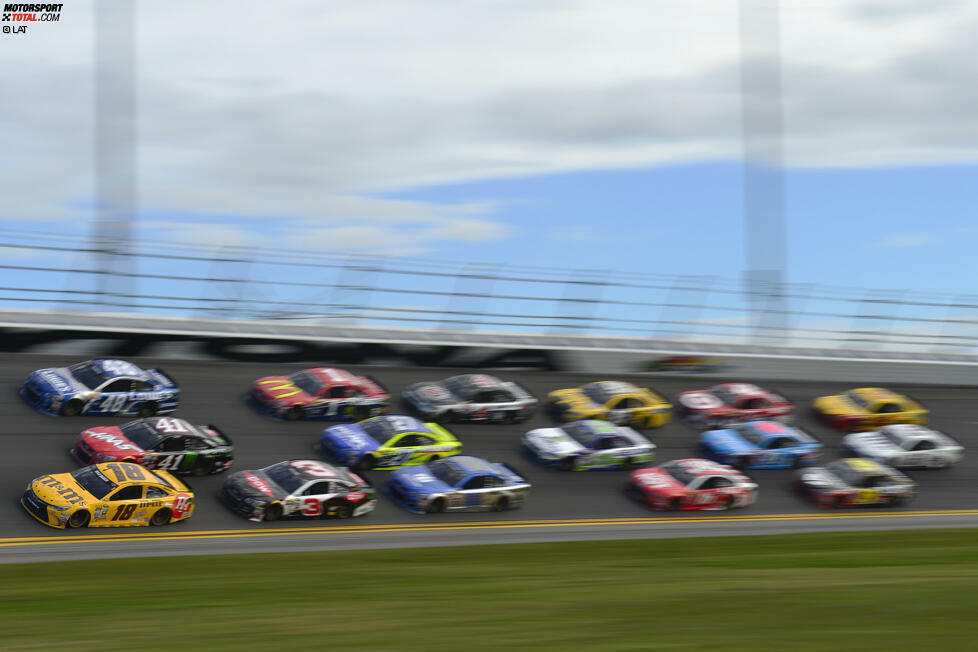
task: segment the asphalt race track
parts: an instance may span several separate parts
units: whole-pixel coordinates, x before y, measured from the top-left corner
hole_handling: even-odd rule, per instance
[[[930,425],[955,437],[968,449],[965,460],[952,469],[909,472],[918,483],[919,498],[906,507],[826,511],[812,507],[791,490],[792,471],[751,471],[760,486],[758,502],[749,508],[727,512],[658,513],[632,502],[621,491],[626,472],[602,471],[564,473],[539,467],[522,455],[519,442],[524,431],[553,423],[542,412],[526,423],[514,425],[450,425],[463,444],[464,453],[508,463],[521,471],[534,487],[524,508],[501,513],[416,515],[398,508],[381,493],[377,509],[367,517],[343,521],[299,520],[256,524],[231,513],[216,499],[224,475],[188,479],[196,495],[196,513],[190,520],[160,528],[98,528],[64,531],[46,527],[29,516],[17,502],[31,478],[76,469],[67,452],[79,432],[91,426],[124,423],[126,418],[85,417],[67,418],[42,416],[21,400],[16,391],[32,369],[70,364],[79,359],[40,355],[10,354],[0,357],[0,446],[0,488],[0,563],[106,557],[449,545],[530,541],[722,535],[858,529],[978,526],[978,388],[891,386],[915,397],[931,409]],[[313,364],[257,364],[211,361],[133,359],[139,364],[161,366],[181,384],[181,408],[174,414],[195,423],[215,423],[235,440],[235,470],[259,468],[284,459],[318,458],[312,447],[327,422],[279,422],[252,411],[242,399],[251,381],[263,375],[288,373]],[[842,435],[815,421],[809,410],[812,398],[849,388],[845,385],[804,382],[779,382],[770,386],[788,396],[797,406],[795,423],[825,443],[824,461],[836,458]],[[675,420],[663,428],[643,431],[657,446],[657,462],[694,455],[699,432]],[[514,370],[491,372],[518,380],[541,399],[551,390],[598,379],[580,374]],[[396,396],[409,383],[452,375],[452,369],[373,367],[346,367],[375,376]],[[620,376],[652,387],[668,396],[720,382],[690,375]],[[366,475],[381,490],[386,472],[375,471]],[[727,380],[750,381],[755,379],[732,376]]]

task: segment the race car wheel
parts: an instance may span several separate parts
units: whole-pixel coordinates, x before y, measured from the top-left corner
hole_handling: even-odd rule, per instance
[[[830,506],[837,509],[846,507],[845,501],[845,497],[838,497],[831,501]]]
[[[331,518],[342,519],[350,518],[352,514],[352,510],[349,504],[345,504],[344,502],[335,502],[325,506],[324,512],[324,516]]]
[[[436,454],[434,454],[427,460],[426,464],[431,463],[436,461],[441,458]]]
[[[143,404],[140,408],[138,414],[139,418],[146,418],[154,416],[158,412],[158,407],[157,403],[153,401],[150,401]]]
[[[67,522],[68,527],[77,528],[86,527],[90,521],[90,513],[86,510],[80,510],[73,513],[69,518]]]
[[[576,463],[576,458],[572,457],[566,457],[559,461],[558,468],[563,471],[571,471],[575,469]]]
[[[373,469],[375,464],[375,460],[373,456],[369,454],[366,454],[359,459],[356,465],[356,469],[360,471],[367,471]]]
[[[156,511],[150,519],[150,525],[155,526],[160,526],[168,524],[170,522],[172,515],[172,511],[168,508],[164,507]]]
[[[191,474],[196,477],[200,477],[208,475],[211,471],[211,466],[206,460],[200,459],[194,465],[191,470]]]
[[[508,508],[509,504],[509,499],[504,496],[498,499],[492,506],[493,511],[500,512],[504,511]]]
[[[428,513],[441,513],[445,511],[445,502],[443,498],[437,498],[428,503],[425,511]]]
[[[62,406],[60,413],[63,416],[75,416],[81,413],[83,405],[81,401],[76,399],[72,399]]]
[[[679,498],[672,498],[667,504],[667,511],[679,511],[681,502]]]
[[[299,419],[302,415],[302,410],[298,406],[294,406],[286,410],[283,416],[285,420],[290,421],[294,421]]]
[[[726,500],[724,501],[723,505],[723,509],[729,510],[734,508],[735,498],[734,496],[728,496]]]
[[[267,505],[264,511],[263,520],[266,521],[275,521],[282,517],[283,511],[282,504],[275,502]]]

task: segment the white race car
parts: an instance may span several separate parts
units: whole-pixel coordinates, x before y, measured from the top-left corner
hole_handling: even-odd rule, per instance
[[[944,468],[953,465],[963,457],[964,448],[945,434],[916,424],[893,424],[874,431],[852,433],[843,438],[843,445],[860,457],[871,459],[894,468]]]

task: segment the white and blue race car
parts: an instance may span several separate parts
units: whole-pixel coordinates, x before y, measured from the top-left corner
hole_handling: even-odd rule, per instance
[[[402,468],[395,471],[386,487],[387,493],[396,503],[414,513],[436,513],[448,511],[500,511],[521,507],[532,486],[517,472],[506,464],[489,462],[480,458],[458,455],[441,459],[423,466]]]
[[[823,445],[803,431],[776,421],[751,421],[733,425],[728,428],[707,431],[701,435],[700,448],[703,455],[718,462],[740,469],[774,469],[797,468],[815,463],[822,452]]]
[[[655,445],[630,427],[616,426],[606,421],[593,419],[570,422],[559,427],[535,429],[526,433],[523,438],[523,446],[535,459],[545,465],[555,467],[561,470],[628,469],[640,464],[651,462],[654,456]]]
[[[136,415],[142,418],[174,412],[179,402],[179,388],[174,380],[160,369],[143,369],[129,362],[112,359],[98,359],[75,364],[65,368],[48,368],[35,371],[28,377],[20,391],[22,398],[37,410],[50,415],[75,416],[80,414],[129,416]]]

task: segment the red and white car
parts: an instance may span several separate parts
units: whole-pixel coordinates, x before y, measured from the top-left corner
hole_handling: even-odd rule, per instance
[[[676,409],[681,418],[691,425],[706,428],[756,420],[778,420],[784,422],[790,421],[795,406],[783,396],[749,383],[723,383],[704,390],[689,391],[679,394],[676,399]]]
[[[254,381],[251,388],[251,397],[262,410],[276,417],[288,420],[298,419],[340,421],[358,421],[386,413],[389,408],[390,396],[386,389],[375,380],[366,376],[357,376],[342,369],[327,367],[318,367],[300,371],[288,376],[268,376]]]
[[[692,458],[671,461],[659,467],[636,470],[632,473],[627,488],[638,500],[656,509],[673,511],[682,510],[717,510],[748,506],[756,501],[758,485],[745,475],[731,467],[708,460]]]

